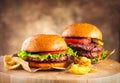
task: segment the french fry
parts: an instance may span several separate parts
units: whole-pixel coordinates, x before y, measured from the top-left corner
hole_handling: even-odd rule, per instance
[[[79,65],[88,67],[91,66],[91,60],[85,57],[78,57],[80,58],[76,57],[73,57],[73,59],[75,63],[75,64],[79,64]]]
[[[70,69],[67,71],[74,74],[81,74],[79,75],[88,74],[86,73],[90,72],[91,68],[89,67],[81,66],[78,64],[75,64],[71,65]]]
[[[4,67],[7,69],[16,69],[20,67],[20,64],[15,62],[12,58],[12,56],[10,55],[6,55],[4,58]]]

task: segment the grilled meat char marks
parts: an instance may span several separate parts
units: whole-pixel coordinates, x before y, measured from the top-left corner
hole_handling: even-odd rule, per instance
[[[46,59],[42,61],[38,58],[35,58],[29,57],[28,61],[37,62],[35,63],[46,62],[60,62],[68,60],[68,56],[66,54],[65,56],[61,56],[58,58],[52,59],[49,57]]]
[[[69,46],[74,49],[78,50],[82,50],[80,49],[87,51],[92,51],[90,52],[96,51],[100,51],[104,48],[103,47],[92,43],[88,44],[78,44],[68,43],[68,47]]]
[[[82,51],[77,51],[78,55],[81,56],[81,55],[86,57],[89,58],[95,58],[99,56],[99,54],[103,53],[101,52],[92,52],[86,51],[80,50]]]
[[[90,58],[95,58],[99,56],[99,54],[103,49],[103,47],[98,45],[94,43],[84,44],[79,44],[71,43],[67,43],[70,48],[71,46],[72,50],[73,48],[75,52],[76,50],[79,56],[82,56],[80,55]]]

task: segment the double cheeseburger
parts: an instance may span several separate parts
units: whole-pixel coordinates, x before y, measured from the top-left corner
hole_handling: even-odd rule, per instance
[[[103,60],[108,54],[108,52],[104,49],[103,45],[105,44],[102,41],[102,34],[100,30],[95,26],[91,24],[84,23],[82,24],[73,24],[66,27],[62,34],[62,36],[66,42],[68,46],[74,50],[74,52],[77,52],[77,55],[73,57],[73,61],[77,56],[77,58],[82,57],[86,57],[90,59],[91,59],[92,62],[96,62],[100,60]]]
[[[67,56],[71,54],[69,53],[72,53],[70,49],[69,51],[66,43],[63,38],[57,35],[53,35],[41,34],[36,34],[38,35],[34,35],[28,38],[23,42],[22,47],[20,53],[19,51],[17,55],[19,55],[17,56],[29,62],[29,66],[35,68],[43,68],[58,67],[63,67],[65,66],[69,56]]]

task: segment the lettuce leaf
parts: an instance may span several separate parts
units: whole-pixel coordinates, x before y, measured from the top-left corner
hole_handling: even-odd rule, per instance
[[[65,56],[67,54],[70,56],[77,56],[77,52],[75,52],[70,48],[68,47],[67,53],[62,52],[58,54],[50,54],[50,53],[42,55],[36,54],[34,54],[27,52],[24,50],[17,53],[18,57],[22,58],[23,60],[25,57],[29,57],[38,58],[42,61],[48,58],[49,56],[51,59],[55,59],[60,57],[61,56]]]
[[[104,50],[100,58],[95,58],[91,59],[92,62],[96,62],[104,59],[108,56],[108,51],[106,50]]]
[[[23,60],[25,57],[29,57],[38,58],[42,61],[46,59],[50,56],[51,59],[55,59],[61,56],[65,55],[65,53],[54,54],[50,54],[50,53],[44,55],[34,54],[27,52],[23,50],[23,51],[18,52],[18,57],[22,58]]]
[[[101,56],[102,56],[102,59],[105,59],[108,55],[108,51],[106,50],[104,50]]]
[[[27,52],[23,50],[24,51],[21,51],[17,53],[18,57],[23,58],[26,56],[29,56],[31,54]]]
[[[67,54],[70,56],[77,56],[77,52],[75,52],[69,47],[68,46],[67,53],[62,52],[58,54],[50,54],[50,53],[42,55],[36,54],[34,54],[27,52],[24,50],[17,53],[19,55],[17,56],[23,59],[26,57],[29,57],[38,58],[42,61],[48,58],[49,56],[51,59],[55,59],[60,57],[61,56],[65,56]]]
[[[78,56],[77,53],[77,51],[75,52],[69,47],[68,46],[67,53],[69,56]]]
[[[96,62],[100,60],[100,58],[95,58],[91,59],[91,62]]]

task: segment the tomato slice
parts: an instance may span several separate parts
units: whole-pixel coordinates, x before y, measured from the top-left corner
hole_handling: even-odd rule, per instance
[[[58,54],[62,52],[67,52],[64,50],[60,50],[58,51],[49,51],[38,53],[41,54],[48,54],[49,53],[54,54]]]
[[[67,38],[64,40],[68,43],[75,43],[86,44],[91,43],[91,40],[89,39],[77,39]]]

